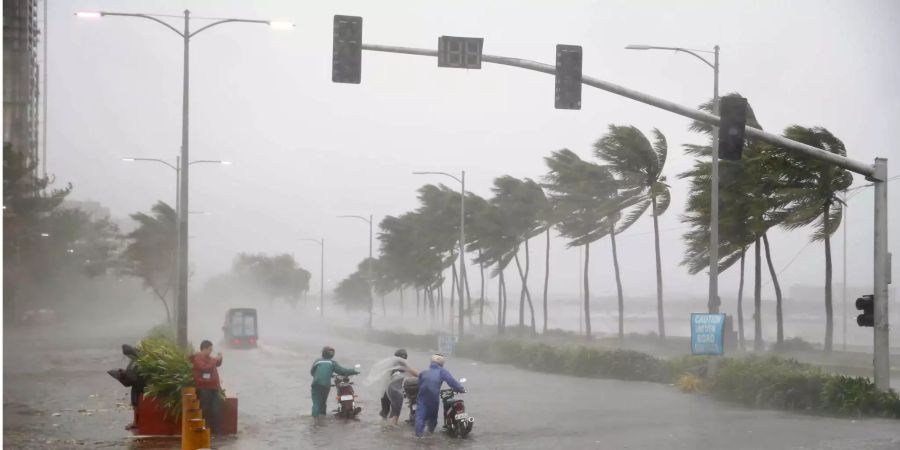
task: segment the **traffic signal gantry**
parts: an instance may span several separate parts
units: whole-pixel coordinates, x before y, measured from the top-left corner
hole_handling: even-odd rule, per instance
[[[582,74],[582,56],[581,47],[558,45],[555,66],[524,59],[484,54],[482,38],[439,37],[439,50],[368,44],[362,42],[362,17],[335,15],[334,20],[334,40],[332,81],[340,83],[360,83],[362,50],[423,56],[437,57],[441,67],[478,68],[485,62],[527,69],[556,76],[556,109],[581,109],[581,84],[590,86],[720,128],[720,137],[731,144],[720,143],[720,151],[723,159],[741,159],[745,135],[819,161],[838,166],[866,177],[874,185],[874,235],[872,315],[874,342],[874,381],[877,388],[883,391],[890,389],[888,297],[890,255],[887,250],[888,245],[887,158],[875,158],[874,164],[868,164],[746,125],[746,99],[727,100],[720,97],[721,117]],[[574,80],[581,80],[576,89]],[[472,47],[474,38],[478,44]]]

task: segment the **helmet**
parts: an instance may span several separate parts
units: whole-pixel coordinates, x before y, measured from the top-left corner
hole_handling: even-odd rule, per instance
[[[335,353],[335,349],[329,346],[326,346],[322,348],[322,357],[328,359],[334,357]]]
[[[404,349],[398,349],[394,354],[395,357],[399,357],[403,359],[408,359],[408,354],[406,350]]]
[[[443,356],[439,354],[432,355],[431,362],[436,363],[443,367],[445,360],[444,356]]]

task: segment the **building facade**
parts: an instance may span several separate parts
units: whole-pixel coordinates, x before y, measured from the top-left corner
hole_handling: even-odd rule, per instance
[[[10,144],[13,151],[24,152],[35,162],[39,156],[38,146],[40,111],[39,105],[40,91],[40,71],[38,57],[40,37],[40,24],[38,18],[38,0],[3,0],[3,144]]]

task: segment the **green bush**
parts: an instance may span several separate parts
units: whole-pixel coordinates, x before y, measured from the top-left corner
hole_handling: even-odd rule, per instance
[[[737,358],[721,358],[714,376],[706,372],[711,358],[703,356],[685,356],[664,360],[640,352],[628,350],[610,350],[584,345],[553,345],[534,339],[466,339],[456,344],[456,355],[486,362],[514,365],[525,369],[584,377],[672,383],[684,374],[696,378],[715,398],[748,406],[837,415],[874,416],[900,418],[900,398],[894,390],[887,393],[879,392],[868,378],[840,376],[826,373],[812,365],[772,355],[753,355]],[[398,335],[394,333],[379,333],[380,337],[394,344],[411,346],[413,342],[435,342],[435,336]],[[798,340],[791,340],[793,346]]]
[[[145,396],[157,398],[167,415],[178,417],[181,411],[181,393],[182,389],[193,385],[192,367],[188,359],[189,351],[178,347],[173,340],[162,338],[149,338],[144,340],[137,346],[138,356],[135,360],[135,366],[138,374],[146,380]]]
[[[599,377],[601,373],[601,365],[602,353],[598,349],[579,346],[568,352],[564,367],[565,373],[573,376],[590,377]]]
[[[770,351],[778,353],[793,352],[815,351],[816,347],[811,343],[799,337],[794,337],[783,341],[782,343],[773,343],[770,347]]]
[[[879,392],[872,381],[866,378],[839,376],[832,376],[825,384],[821,394],[821,401],[825,410],[834,414],[860,416],[879,416],[900,418],[900,399],[896,391],[884,392]]]

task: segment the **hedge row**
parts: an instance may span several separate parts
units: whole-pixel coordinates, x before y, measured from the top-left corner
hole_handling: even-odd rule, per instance
[[[851,377],[827,373],[812,365],[776,356],[751,355],[737,358],[722,358],[713,376],[707,372],[708,361],[706,357],[685,356],[664,360],[638,351],[615,349],[608,350],[580,345],[550,345],[533,340],[479,339],[460,341],[455,348],[456,355],[490,363],[510,364],[528,370],[584,377],[670,383],[687,374],[700,378],[703,390],[718,399],[751,407],[773,408],[810,413],[844,416],[870,416],[900,418],[900,399],[896,391],[879,392],[869,378]],[[389,345],[425,350],[434,349],[437,336],[372,331],[370,339]]]

